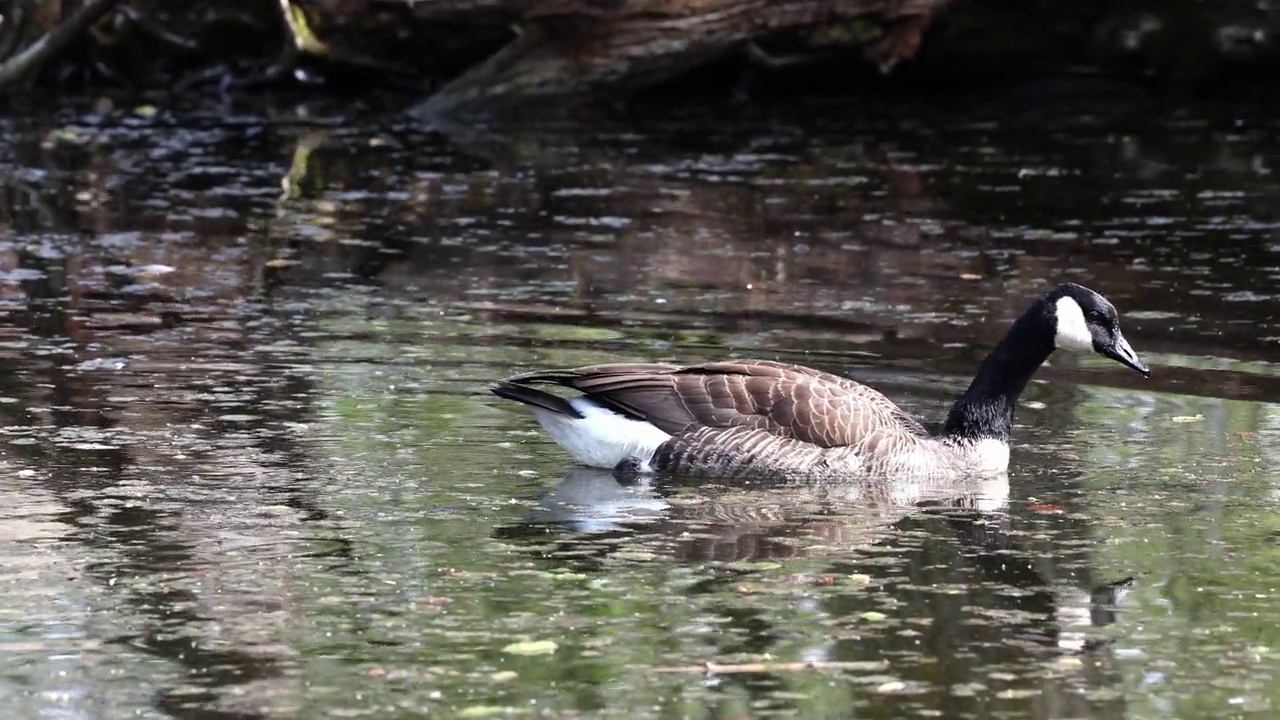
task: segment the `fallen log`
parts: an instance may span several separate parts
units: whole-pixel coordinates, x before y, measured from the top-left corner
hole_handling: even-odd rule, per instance
[[[612,96],[651,86],[735,52],[744,52],[749,60],[768,65],[780,62],[762,48],[759,42],[789,34],[811,50],[863,46],[865,57],[885,70],[915,54],[932,17],[952,0],[553,0],[501,2],[478,0],[493,17],[519,17],[520,34],[486,61],[460,75],[430,98],[418,111],[428,117],[495,109],[517,98],[523,102],[571,97],[586,98],[603,90]],[[412,4],[418,19],[455,17],[464,4],[458,0],[424,0]]]

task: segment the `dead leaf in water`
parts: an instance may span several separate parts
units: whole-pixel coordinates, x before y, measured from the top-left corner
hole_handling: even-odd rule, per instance
[[[556,642],[548,640],[537,640],[533,641],[523,641],[510,644],[502,648],[502,652],[510,654],[525,656],[541,655],[554,653],[558,647]]]
[[[479,705],[466,708],[457,713],[459,718],[483,718],[504,715],[515,712],[516,708],[508,706]]]
[[[657,556],[655,553],[641,550],[622,550],[611,554],[614,559],[636,562],[646,562],[654,560]]]
[[[432,596],[416,599],[415,604],[416,608],[421,611],[434,612],[439,612],[452,603],[453,599],[448,597]]]
[[[876,692],[887,694],[900,692],[906,688],[905,682],[897,681],[891,681],[881,684],[876,688]]]
[[[838,670],[858,672],[873,672],[887,670],[888,664],[884,661],[814,661],[804,662],[717,664],[709,661],[701,665],[694,665],[652,668],[650,672],[664,674],[744,674]]]
[[[776,570],[782,567],[781,563],[770,561],[739,561],[727,563],[725,567],[731,570],[743,572],[760,572]]]
[[[997,692],[996,697],[1002,699],[1023,699],[1035,697],[1041,695],[1043,691],[1038,688],[1026,688],[1022,689],[1005,689]]]

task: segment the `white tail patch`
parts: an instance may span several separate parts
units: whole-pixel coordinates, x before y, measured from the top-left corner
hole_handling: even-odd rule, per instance
[[[633,457],[640,459],[642,470],[650,470],[649,464],[656,449],[671,436],[648,422],[628,418],[605,408],[586,397],[575,397],[568,401],[583,417],[575,418],[541,408],[533,408],[534,415],[542,426],[560,446],[570,453],[577,463],[590,467],[612,469],[625,459]]]
[[[1055,347],[1066,350],[1085,351],[1093,349],[1093,339],[1080,306],[1076,300],[1068,296],[1057,299],[1055,310],[1056,320]]]

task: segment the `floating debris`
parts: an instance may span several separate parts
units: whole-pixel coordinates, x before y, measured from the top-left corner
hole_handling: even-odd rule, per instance
[[[557,650],[558,646],[556,642],[549,640],[536,640],[532,641],[522,641],[509,644],[502,648],[503,653],[525,656],[529,656],[551,654]]]

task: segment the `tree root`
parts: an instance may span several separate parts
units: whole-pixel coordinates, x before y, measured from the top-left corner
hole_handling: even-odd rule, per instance
[[[766,50],[753,40],[746,42],[743,48],[743,56],[753,66],[768,70],[777,70],[819,62],[830,59],[834,54],[831,50],[785,54],[776,54]]]
[[[24,0],[14,0],[0,19],[0,61],[6,60],[13,52],[22,38],[26,23],[30,13],[30,9]]]
[[[0,90],[10,88],[36,72],[54,59],[98,20],[112,10],[118,0],[89,0],[82,7],[60,25],[44,35],[34,43],[22,51],[0,64]]]
[[[228,83],[228,87],[241,89],[281,84],[292,81],[298,83],[313,83],[319,80],[308,79],[304,61],[309,58],[315,59],[321,67],[343,67],[379,73],[392,76],[412,77],[415,73],[412,68],[384,62],[344,48],[331,46],[317,36],[311,28],[306,16],[291,0],[277,0],[289,36],[277,59],[267,68],[248,77],[235,79]]]
[[[172,53],[182,55],[193,55],[204,51],[204,45],[199,39],[182,35],[165,27],[154,18],[126,4],[120,8],[120,13],[131,22],[140,30],[166,47]]]

